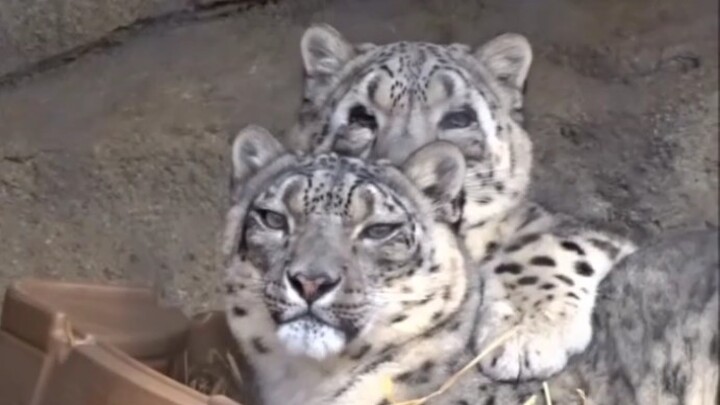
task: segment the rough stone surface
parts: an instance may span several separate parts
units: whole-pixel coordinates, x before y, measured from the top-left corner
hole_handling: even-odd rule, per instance
[[[299,103],[301,74],[298,44],[303,29],[311,22],[324,21],[335,25],[354,41],[386,42],[402,39],[479,44],[502,31],[518,31],[528,36],[536,51],[527,96],[528,129],[536,145],[535,195],[552,208],[596,220],[608,221],[644,240],[673,229],[718,226],[718,3],[713,0],[582,0],[507,0],[463,1],[420,0],[310,1],[281,3],[195,23],[161,25],[128,37],[118,46],[88,54],[75,61],[0,90],[0,289],[21,275],[159,284],[172,292],[188,310],[217,306],[221,261],[217,248],[227,202],[229,141],[237,130],[248,123],[261,124],[277,132],[290,126]]]
[[[2,0],[0,4],[0,76],[25,68],[43,59],[97,40],[117,28],[126,26],[140,19],[152,17],[188,7],[190,0]]]

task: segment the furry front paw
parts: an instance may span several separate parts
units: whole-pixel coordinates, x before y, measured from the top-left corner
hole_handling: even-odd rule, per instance
[[[590,315],[562,313],[548,313],[535,315],[530,319],[524,319],[514,322],[506,316],[506,324],[493,326],[492,330],[501,332],[488,334],[477,347],[480,352],[509,331],[514,331],[511,336],[480,361],[481,371],[494,380],[504,382],[515,382],[546,379],[559,372],[566,366],[569,357],[584,350],[591,340],[592,330],[590,323]]]

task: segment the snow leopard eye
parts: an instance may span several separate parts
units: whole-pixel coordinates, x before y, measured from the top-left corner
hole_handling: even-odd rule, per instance
[[[267,228],[275,230],[285,230],[287,227],[287,221],[284,215],[270,210],[266,210],[258,210],[259,215],[263,223]]]
[[[369,129],[373,131],[378,127],[376,118],[367,110],[364,106],[357,104],[350,109],[348,117],[348,124],[357,126]]]
[[[461,110],[451,111],[445,114],[440,121],[439,125],[441,129],[445,130],[466,128],[477,122],[477,115],[474,110],[468,106],[464,106]]]
[[[371,225],[362,230],[361,237],[366,239],[377,240],[385,239],[395,232],[396,230],[400,228],[401,224],[393,223],[383,223],[379,224]]]

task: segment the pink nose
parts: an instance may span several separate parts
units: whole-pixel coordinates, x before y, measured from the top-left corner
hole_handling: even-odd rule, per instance
[[[301,274],[295,275],[287,275],[291,286],[303,299],[309,303],[311,303],[332,290],[339,283],[339,279],[334,280],[326,275],[318,275],[308,276]]]

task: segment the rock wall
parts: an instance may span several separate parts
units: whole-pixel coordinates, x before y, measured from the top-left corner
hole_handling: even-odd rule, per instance
[[[32,66],[43,59],[63,53],[83,45],[96,41],[116,29],[130,25],[139,20],[192,8],[196,2],[192,0],[1,0],[0,5],[0,77]]]

